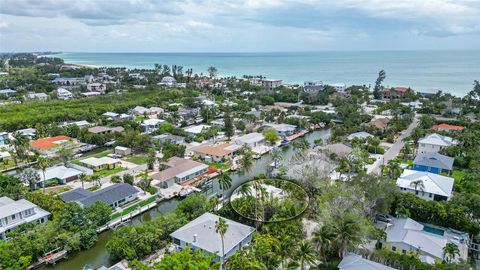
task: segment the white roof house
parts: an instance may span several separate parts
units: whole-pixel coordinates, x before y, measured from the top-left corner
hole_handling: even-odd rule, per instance
[[[395,268],[389,267],[382,264],[365,259],[361,256],[353,253],[348,253],[342,260],[338,266],[338,270],[395,270]]]
[[[34,222],[42,223],[47,221],[50,214],[49,212],[42,209],[36,205],[24,199],[19,200],[15,201],[5,196],[0,198],[0,239],[4,239],[6,238],[5,234],[17,227],[23,224]]]
[[[253,132],[239,137],[234,139],[235,144],[240,145],[247,145],[254,146],[264,140],[264,136],[260,133]]]
[[[63,88],[58,88],[57,91],[57,98],[63,100],[71,99],[73,96],[73,94],[69,91]]]
[[[443,149],[444,148],[454,145],[458,144],[458,142],[452,138],[447,136],[443,136],[438,134],[430,134],[425,137],[419,140],[418,143],[418,153],[423,153],[421,154],[430,153],[436,153]]]
[[[367,132],[362,131],[360,132],[353,133],[347,136],[348,141],[349,140],[353,140],[354,138],[363,139],[367,139],[369,137],[373,137],[373,135]]]
[[[219,219],[221,217],[207,212],[177,230],[169,235],[173,238],[174,244],[180,249],[184,249],[188,244],[192,247],[197,248],[212,254],[217,254],[217,261],[222,255],[222,239],[220,234],[216,233],[215,224]],[[254,228],[228,219],[224,219],[228,225],[228,229],[224,237],[224,245],[225,257],[231,256],[235,251],[249,243],[252,235],[255,230]]]
[[[173,87],[176,86],[177,82],[175,78],[170,76],[165,76],[165,78],[164,76],[159,84],[162,85],[164,85],[169,87]]]
[[[418,196],[424,199],[430,200],[439,199],[449,200],[452,195],[452,191],[454,182],[453,178],[432,173],[419,171],[409,170],[407,168],[397,180],[396,184],[402,191],[415,193]],[[417,184],[417,187],[415,191],[415,185],[419,180],[422,184]]]
[[[79,176],[85,172],[83,172],[74,168],[72,168],[66,167],[62,165],[63,166],[58,166],[47,168],[45,172],[45,178],[44,180],[43,172],[42,170],[38,170],[38,175],[39,173],[41,182],[47,180],[47,182],[56,179],[61,180],[64,182],[75,179]]]
[[[108,117],[109,118],[115,118],[119,116],[119,114],[114,112],[106,112],[101,115]]]
[[[430,232],[432,228],[426,226],[410,218],[400,218],[392,220],[392,224],[387,227],[386,232],[387,236],[385,242],[391,245],[392,251],[400,252],[399,248],[407,252],[419,253],[423,256],[426,261],[442,260],[444,257],[443,247],[444,248],[448,242],[456,244],[459,248],[461,255],[456,257],[458,258],[466,259],[468,247],[464,238],[469,236],[461,232],[451,232],[444,228],[436,228],[436,230],[446,230],[441,234],[437,234],[433,232]],[[426,256],[433,258],[434,260],[425,258]]]
[[[212,126],[206,125],[201,124],[201,125],[192,126],[184,128],[184,131],[190,134],[196,135],[207,129],[208,129]]]
[[[87,158],[80,161],[83,163],[89,165],[93,167],[97,167],[107,165],[116,164],[120,162],[119,160],[108,157],[89,157],[91,158]]]
[[[146,119],[145,121],[144,119],[141,125],[145,127],[145,132],[149,134],[156,130],[158,127],[167,121],[160,119]]]

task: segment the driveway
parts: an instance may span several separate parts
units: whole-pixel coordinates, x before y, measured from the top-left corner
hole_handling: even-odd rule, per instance
[[[418,126],[419,122],[419,120],[416,115],[412,122],[406,130],[399,136],[397,140],[391,147],[391,148],[386,151],[382,158],[378,159],[368,170],[367,168],[367,173],[380,174],[381,172],[380,166],[384,164],[386,164],[391,160],[398,156],[401,150],[405,144],[403,141],[404,138],[410,136],[410,135],[414,128]]]

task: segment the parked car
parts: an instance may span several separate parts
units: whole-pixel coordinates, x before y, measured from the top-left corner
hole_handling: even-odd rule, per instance
[[[392,217],[390,215],[386,214],[380,214],[376,216],[376,221],[380,221],[384,222],[389,223],[392,221]]]

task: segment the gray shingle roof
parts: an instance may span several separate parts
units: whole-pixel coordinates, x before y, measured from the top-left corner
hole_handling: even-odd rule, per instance
[[[215,222],[219,220],[219,216],[209,213],[204,213],[204,214],[172,233],[170,236],[190,244],[203,250],[215,254],[221,254],[221,239],[220,234],[216,233],[215,228]],[[228,229],[224,237],[225,255],[243,240],[253,233],[255,229],[249,226],[227,219],[225,219],[228,225]],[[196,242],[193,244],[193,238],[196,234]]]
[[[101,201],[109,205],[122,199],[134,194],[138,193],[138,190],[129,184],[125,183],[118,183],[102,189],[92,192],[79,188],[60,194],[60,196],[63,200],[67,202],[74,201],[79,203],[85,206],[89,206],[93,204],[98,201]]]
[[[348,253],[342,260],[338,266],[339,270],[395,270],[395,268],[389,267],[382,264],[365,259],[361,256],[353,253]]]
[[[413,163],[413,164],[426,166],[431,167],[439,168],[447,170],[452,170],[453,164],[455,159],[438,153],[426,153],[424,154],[418,154],[415,159]]]

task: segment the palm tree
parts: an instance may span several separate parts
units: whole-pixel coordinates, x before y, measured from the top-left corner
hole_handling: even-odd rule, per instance
[[[274,162],[274,168],[277,168],[277,162],[283,160],[283,156],[281,150],[278,148],[274,148],[273,150],[272,148],[271,155]]]
[[[218,180],[220,189],[223,191],[230,189],[232,185],[232,179],[229,172],[224,172],[218,176]]]
[[[26,184],[30,187],[30,191],[33,191],[35,188],[35,186],[40,178],[40,176],[37,171],[33,168],[26,168],[19,176],[19,178]]]
[[[84,182],[90,182],[89,178],[90,177],[84,174],[81,174],[79,177],[80,182],[81,180],[82,188],[84,188]]]
[[[328,225],[324,225],[313,232],[313,239],[312,239],[317,245],[317,247],[322,258],[324,258],[325,254],[325,253],[332,245],[335,239],[335,235],[334,231],[332,227]]]
[[[49,159],[45,157],[40,156],[37,160],[37,166],[42,170],[43,174],[43,181],[42,185],[44,194],[45,192],[46,181],[47,181],[45,173],[47,168],[49,168],[51,164],[49,163],[51,163]]]
[[[312,264],[314,263],[316,254],[315,249],[311,243],[312,242],[310,242],[306,240],[302,240],[299,245],[298,248],[296,256],[299,261],[300,259],[300,262],[301,270],[305,270],[305,263]]]
[[[410,184],[411,188],[412,186],[416,192],[419,190],[423,193],[425,189],[425,186],[423,180],[419,179],[419,180],[412,181]]]
[[[92,174],[94,175],[90,175],[88,179],[90,180],[88,181],[95,182],[96,182],[97,185],[101,187],[102,183],[101,185],[101,179],[100,175]]]
[[[143,172],[139,175],[141,179],[140,180],[137,185],[144,191],[144,194],[146,194],[147,189],[150,187],[151,179],[148,174],[146,170],[145,172]]]
[[[395,159],[390,160],[385,168],[390,178],[395,179],[399,177],[401,175],[402,169],[400,166],[400,163],[398,159],[394,158]]]
[[[243,197],[249,196],[253,193],[251,193],[251,188],[252,186],[250,182],[246,182],[239,187],[238,192],[240,195],[245,196]]]
[[[215,229],[216,233],[220,234],[221,238],[222,247],[221,262],[220,269],[222,269],[223,268],[225,251],[224,248],[224,238],[229,226],[223,218],[219,217],[219,220],[215,222]]]
[[[360,237],[361,230],[361,226],[358,217],[350,215],[345,216],[347,217],[339,218],[335,219],[333,229],[335,236],[336,234],[335,241],[338,248],[338,254],[339,258],[343,258],[346,252],[347,248],[361,242],[361,235]]]
[[[251,151],[247,146],[243,147],[243,157],[239,160],[241,166],[246,170],[244,171],[250,172],[253,166],[253,156]]]
[[[26,157],[29,139],[27,136],[19,132],[14,132],[12,135],[13,139],[12,142],[11,142],[13,146],[18,158],[23,159]]]
[[[444,258],[447,262],[451,263],[450,262],[455,259],[456,255],[460,255],[459,249],[458,246],[453,243],[447,243],[445,247],[443,249],[444,254]]]

